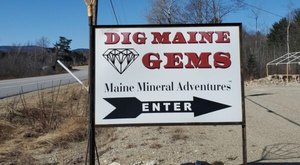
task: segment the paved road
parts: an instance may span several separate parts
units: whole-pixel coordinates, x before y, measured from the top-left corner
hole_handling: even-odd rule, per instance
[[[43,89],[48,88],[54,86],[58,86],[59,84],[63,85],[64,84],[72,83],[76,81],[70,74],[66,73],[66,74],[51,75],[47,76],[35,77],[26,78],[18,79],[4,80],[0,81],[0,99],[11,96],[17,95],[20,93],[25,93],[38,90],[39,89]],[[86,80],[88,77],[88,67],[86,66],[75,68],[79,70],[72,72],[81,80]]]

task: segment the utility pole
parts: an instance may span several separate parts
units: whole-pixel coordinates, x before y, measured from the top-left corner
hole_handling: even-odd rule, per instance
[[[89,165],[95,165],[95,153],[96,149],[95,132],[95,39],[95,35],[93,27],[96,25],[97,21],[97,14],[98,0],[84,0],[87,6],[88,12],[89,35],[89,125],[88,130],[89,128],[89,148],[88,153],[89,151]]]
[[[98,0],[94,0],[93,9],[93,25],[97,25],[97,21],[98,11]]]

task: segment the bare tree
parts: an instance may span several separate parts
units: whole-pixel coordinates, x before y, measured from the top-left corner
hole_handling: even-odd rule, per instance
[[[186,9],[184,14],[186,19],[188,23],[201,23],[208,22],[207,19],[208,18],[207,16],[209,13],[208,8],[206,8],[207,4],[204,4],[208,1],[206,0],[190,0],[188,4],[187,4],[185,9]]]
[[[148,22],[150,23],[163,24],[186,23],[221,23],[224,17],[229,14],[237,10],[243,6],[243,0],[191,0],[187,1],[171,0],[152,0],[152,7],[150,11],[147,16]]]
[[[189,1],[186,5],[184,16],[188,23],[221,23],[224,17],[230,13],[231,13],[237,10],[242,7],[243,7],[243,0],[189,0]]]
[[[147,16],[147,19],[149,23],[160,24],[172,24],[181,23],[183,22],[181,16],[182,18],[182,10],[179,3],[181,1],[177,0],[153,0],[151,9]]]
[[[39,46],[43,48],[48,48],[50,43],[49,39],[46,37],[42,37],[36,41],[36,46]]]

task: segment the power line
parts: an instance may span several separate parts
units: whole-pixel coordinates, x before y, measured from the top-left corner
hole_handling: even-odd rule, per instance
[[[253,8],[258,9],[256,10],[261,10],[262,11],[270,14],[278,17],[282,18],[284,17],[280,15],[266,10],[258,7],[250,4],[243,1],[242,2],[242,3]]]
[[[110,2],[113,12],[115,19],[118,25],[119,25],[119,23],[115,10],[114,6],[112,2],[112,0],[110,0]]]

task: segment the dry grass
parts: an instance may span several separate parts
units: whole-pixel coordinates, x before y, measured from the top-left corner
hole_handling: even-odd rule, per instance
[[[5,119],[11,123],[24,126],[25,125],[34,128],[37,132],[44,133],[57,129],[66,119],[74,117],[80,117],[84,118],[86,114],[87,96],[87,92],[82,90],[79,86],[74,85],[72,86],[64,87],[63,91],[61,91],[61,87],[54,88],[42,91],[35,92],[35,95],[20,95],[11,99],[6,101],[5,112],[6,112]]]
[[[80,123],[84,123],[85,121],[81,118],[70,118],[72,119],[67,119],[67,121],[62,124],[59,128],[51,132],[38,137],[35,142],[36,144],[45,145],[45,144],[53,148],[60,147],[66,148],[68,147],[68,143],[73,142],[80,142],[86,140],[87,134],[87,129],[84,124],[77,124]]]
[[[0,121],[0,144],[4,142],[6,140],[10,138],[12,137],[10,136],[14,128],[9,122],[4,121]]]
[[[45,90],[40,90],[34,93],[24,94],[14,97],[1,100],[0,101],[0,164],[45,164],[36,158],[38,154],[48,154],[57,149],[63,149],[68,148],[69,144],[73,142],[81,142],[87,140],[87,104],[88,106],[87,92],[78,85],[76,84],[70,84],[70,85],[53,88]]]
[[[9,164],[6,162],[10,162],[8,163],[13,165],[17,164],[21,164],[34,165],[37,163],[35,159],[30,155],[26,153],[22,152],[18,150],[14,150],[6,153],[0,153],[0,164]]]

